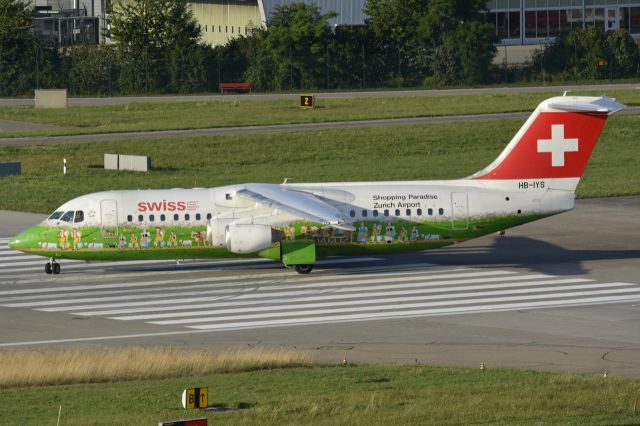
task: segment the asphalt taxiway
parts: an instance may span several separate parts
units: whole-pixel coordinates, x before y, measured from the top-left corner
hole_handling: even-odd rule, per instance
[[[74,345],[174,345],[214,347],[276,345],[312,351],[320,362],[341,362],[344,357],[353,362],[387,362],[450,365],[529,368],[537,370],[619,375],[640,377],[640,196],[578,201],[573,211],[509,230],[503,238],[493,235],[442,249],[410,255],[360,257],[325,260],[308,276],[300,276],[269,261],[204,261],[89,264],[63,261],[61,276],[48,276],[43,273],[44,259],[14,252],[6,247],[7,237],[38,221],[42,216],[0,211],[0,348],[51,347]]]

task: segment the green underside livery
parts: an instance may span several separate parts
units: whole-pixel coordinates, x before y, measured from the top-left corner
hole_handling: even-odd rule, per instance
[[[235,254],[222,247],[210,247],[207,238],[206,226],[188,228],[172,227],[143,228],[127,226],[116,229],[108,229],[93,227],[81,227],[70,229],[37,226],[18,236],[14,248],[33,254],[49,257],[71,259],[116,261],[121,260],[174,259],[249,257],[259,256],[281,261],[282,251],[281,246],[300,241],[314,242],[317,257],[341,255],[358,255],[411,252],[437,248],[485,235],[549,216],[539,215],[517,215],[501,217],[496,216],[455,222],[448,221],[415,223],[411,222],[355,221],[355,232],[342,231],[315,223],[301,222],[278,228],[285,235],[282,242],[255,254]],[[37,249],[32,245],[37,242]]]

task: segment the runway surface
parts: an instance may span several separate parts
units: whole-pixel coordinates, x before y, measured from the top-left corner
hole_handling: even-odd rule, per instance
[[[608,368],[610,374],[640,375],[640,246],[638,240],[640,196],[604,200],[580,200],[575,211],[518,228],[507,237],[488,237],[452,247],[408,256],[384,256],[326,259],[308,276],[301,276],[267,260],[156,262],[83,263],[63,260],[61,276],[44,275],[44,259],[15,252],[6,247],[6,237],[0,241],[0,348],[42,347],[84,344],[126,345],[135,344],[173,344],[195,346],[285,345],[312,351],[321,362],[339,361],[345,355],[354,361],[420,363],[475,366],[480,364],[595,373]],[[598,217],[608,217],[606,229],[576,232]]]
[[[177,269],[158,263],[149,271],[124,261],[107,267],[72,263],[64,265],[65,271],[72,274],[44,278],[41,271],[42,261],[4,249],[0,262],[6,284],[0,292],[0,306],[11,308],[25,308],[43,312],[62,312],[81,317],[103,317],[120,321],[136,321],[163,326],[179,326],[189,330],[230,330],[385,319],[474,313],[640,301],[640,284],[625,282],[606,282],[574,276],[563,276],[535,273],[521,273],[511,270],[456,267],[442,267],[425,264],[386,266],[373,266],[383,260],[379,258],[336,259],[320,262],[321,266],[338,266],[306,277],[294,275],[269,262],[265,266],[274,266],[274,271],[247,275],[216,274],[216,262],[194,262]],[[44,281],[48,284],[45,288],[7,289],[25,284],[40,284]],[[339,265],[346,262],[354,264],[368,263],[363,268],[340,269]],[[197,269],[214,270],[206,276],[188,277]],[[251,262],[239,261],[234,267],[255,267]],[[220,263],[226,271],[233,269],[233,263]]]

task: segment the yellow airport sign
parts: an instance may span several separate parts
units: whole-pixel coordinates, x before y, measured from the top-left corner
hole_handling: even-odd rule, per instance
[[[184,409],[205,408],[208,406],[208,388],[203,387],[201,388],[193,388],[185,389],[182,394],[182,404]]]
[[[304,94],[300,95],[300,104],[301,108],[314,108],[315,106],[315,95],[313,94]]]

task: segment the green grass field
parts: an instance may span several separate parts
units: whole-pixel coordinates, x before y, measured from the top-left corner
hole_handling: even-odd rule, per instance
[[[0,161],[22,161],[22,175],[3,178],[0,188],[0,209],[47,213],[73,197],[100,190],[187,187],[205,187],[244,182],[280,182],[287,176],[291,182],[444,179],[464,177],[488,165],[501,151],[522,124],[522,120],[497,120],[484,122],[443,123],[430,125],[313,131],[294,133],[174,138],[61,145],[0,148]],[[578,189],[579,197],[595,197],[640,194],[640,169],[637,158],[640,129],[637,116],[613,116],[607,124]],[[148,173],[107,171],[102,168],[104,153],[113,153],[151,156],[154,170]],[[65,177],[62,173],[62,159],[65,155],[68,160],[69,172]]]
[[[546,93],[519,94],[491,94],[456,96],[379,98],[320,99],[316,110],[302,110],[294,100],[253,100],[249,98],[239,101],[188,102],[164,103],[133,103],[124,105],[95,107],[87,106],[45,110],[22,107],[10,108],[0,108],[0,118],[14,120],[59,125],[60,129],[7,133],[0,133],[0,137],[36,135],[59,135],[105,133],[132,131],[187,129],[255,125],[302,123],[394,118],[474,114],[521,111],[531,111],[544,99],[562,94],[560,90]],[[640,91],[612,91],[606,94],[628,105],[640,105]],[[599,95],[603,94],[584,91],[571,94]]]
[[[56,424],[59,408],[63,407],[60,425],[102,425],[155,424],[159,421],[206,416],[212,424],[248,425],[315,424],[343,425],[436,424],[522,424],[602,425],[639,424],[640,418],[632,413],[632,400],[640,397],[640,380],[594,377],[496,369],[489,369],[483,373],[479,369],[368,365],[364,366],[320,366],[187,376],[178,378],[34,387],[13,387],[0,391],[3,424]],[[196,386],[209,387],[209,404],[243,409],[235,412],[207,413],[191,410],[184,414],[181,408],[180,396],[183,389]]]

